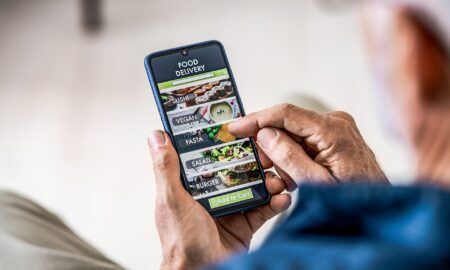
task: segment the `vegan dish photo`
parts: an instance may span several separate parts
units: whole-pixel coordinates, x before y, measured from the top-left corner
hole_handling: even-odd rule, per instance
[[[239,107],[239,105],[235,97],[231,97],[222,101],[217,101],[214,103],[197,106],[191,109],[189,108],[179,111],[175,111],[168,114],[169,120],[172,130],[175,134],[188,129],[196,128],[217,123],[221,123],[233,119],[238,118],[242,116]]]

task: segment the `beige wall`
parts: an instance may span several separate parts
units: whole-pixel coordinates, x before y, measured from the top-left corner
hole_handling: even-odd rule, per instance
[[[384,136],[376,119],[371,100],[370,83],[356,10],[335,14],[324,13],[311,1],[270,1],[266,0],[230,1],[197,0],[189,1],[127,1],[111,0],[105,1],[106,26],[100,34],[93,36],[84,35],[79,28],[76,1],[0,1],[0,187],[12,189],[27,194],[59,214],[84,237],[88,239],[114,259],[133,269],[148,269],[160,262],[159,242],[153,222],[154,183],[146,147],[146,137],[149,131],[161,127],[143,66],[143,56],[153,51],[204,40],[215,39],[222,41],[226,48],[247,111],[251,112],[282,101],[295,101],[298,93],[314,95],[333,107],[352,113],[389,176],[399,178],[409,175],[408,161],[396,142]],[[268,227],[256,236],[256,244],[262,240]]]

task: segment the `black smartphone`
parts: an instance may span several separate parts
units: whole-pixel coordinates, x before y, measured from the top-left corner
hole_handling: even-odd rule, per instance
[[[185,189],[214,217],[218,217],[248,210],[265,204],[271,199],[265,185],[265,177],[254,142],[252,138],[237,138],[228,131],[228,124],[245,115],[241,100],[222,44],[217,41],[210,41],[152,53],[145,58],[145,66],[163,125],[179,155],[182,172],[181,176]]]

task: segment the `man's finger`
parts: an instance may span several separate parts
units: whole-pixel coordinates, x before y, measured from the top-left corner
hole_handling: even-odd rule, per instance
[[[273,195],[279,194],[280,193],[286,190],[286,185],[284,181],[278,176],[274,173],[270,171],[269,171],[267,172],[266,173],[266,187],[269,193]]]
[[[270,203],[246,213],[248,220],[253,231],[254,232],[260,228],[265,222],[278,214],[288,209],[291,203],[291,198],[289,194],[280,194],[272,196]]]
[[[228,126],[230,132],[236,136],[241,138],[255,136],[259,130],[265,127],[272,127],[281,128],[301,137],[306,137],[312,135],[321,127],[324,117],[324,116],[318,113],[300,108],[290,104],[282,104],[263,110],[259,112],[250,114],[245,117],[231,123]]]
[[[172,145],[170,139],[166,133],[157,129],[149,135],[148,142],[153,164],[153,169],[155,176],[158,192],[177,192],[184,190],[180,180],[180,171],[178,155]]]
[[[324,180],[329,181],[331,178],[327,170],[323,167],[314,161],[305,153],[304,149],[285,133],[283,131],[273,128],[262,128],[257,135],[257,139],[262,150],[272,160],[275,165],[279,167],[291,177],[297,184],[297,185],[306,180],[309,181],[322,181]]]
[[[258,150],[258,155],[262,165],[263,169],[268,169],[274,166],[272,162],[267,156],[260,148],[256,143],[257,152]]]
[[[297,187],[297,183],[284,171],[278,166],[276,165],[274,165],[275,170],[284,182],[286,186],[287,191],[291,191],[290,192],[294,191]]]

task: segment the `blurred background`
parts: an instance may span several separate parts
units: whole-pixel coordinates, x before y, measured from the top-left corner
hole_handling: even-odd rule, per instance
[[[385,135],[378,120],[370,89],[372,84],[357,7],[328,5],[325,1],[301,0],[272,1],[268,0],[226,1],[197,0],[185,1],[162,0],[104,1],[0,0],[0,188],[12,190],[30,197],[59,215],[78,233],[114,260],[128,268],[141,269],[158,266],[161,258],[159,241],[153,219],[154,184],[146,142],[148,131],[162,128],[143,65],[144,56],[154,51],[216,38],[225,45],[247,113],[285,101],[304,104],[303,95],[313,96],[334,109],[351,113],[388,176],[397,184],[409,176],[408,156],[395,140]],[[270,223],[256,234],[253,248],[262,242],[270,227]]]

